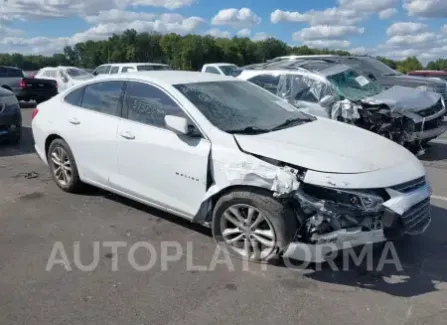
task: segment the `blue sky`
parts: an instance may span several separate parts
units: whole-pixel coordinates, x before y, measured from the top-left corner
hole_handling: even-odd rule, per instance
[[[311,1],[291,0],[230,0],[224,1],[198,0],[92,0],[88,2],[77,0],[6,0],[0,10],[0,52],[18,51],[25,53],[51,54],[62,50],[65,45],[72,45],[79,41],[104,39],[129,27],[142,31],[149,31],[206,34],[224,37],[232,37],[238,33],[256,40],[271,36],[281,39],[291,45],[305,44],[312,47],[324,47],[350,50],[357,53],[379,54],[398,59],[411,55],[416,55],[423,61],[447,57],[447,0],[315,0]]]

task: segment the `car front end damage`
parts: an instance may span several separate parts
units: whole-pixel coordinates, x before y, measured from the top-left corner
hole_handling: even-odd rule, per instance
[[[430,212],[430,187],[424,177],[386,188],[375,189],[349,190],[314,185],[306,183],[304,175],[298,189],[290,193],[289,202],[296,206],[297,217],[301,225],[292,243],[291,242],[282,256],[304,261],[323,262],[329,256],[333,256],[335,252],[353,247],[382,242],[400,237],[404,235],[416,235],[424,233],[431,221]]]

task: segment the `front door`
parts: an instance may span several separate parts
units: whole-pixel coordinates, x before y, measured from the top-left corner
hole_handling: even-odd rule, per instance
[[[163,207],[167,207],[188,216],[194,216],[199,209],[207,188],[207,172],[210,149],[210,142],[200,136],[190,136],[180,135],[165,128],[164,117],[168,115],[187,117],[181,107],[163,90],[152,85],[139,82],[128,82],[123,107],[123,118],[119,124],[117,136],[118,150],[118,167],[116,173],[111,176],[111,185],[117,189],[133,196]]]

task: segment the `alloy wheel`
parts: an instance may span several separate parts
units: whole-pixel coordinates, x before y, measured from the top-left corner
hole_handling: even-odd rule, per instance
[[[56,180],[59,184],[63,186],[67,186],[71,181],[73,176],[72,171],[71,162],[67,153],[65,149],[60,146],[56,146],[52,151],[50,156],[51,160],[53,174]]]
[[[229,248],[242,257],[253,260],[262,260],[271,254],[276,246],[276,235],[272,225],[260,210],[252,206],[244,204],[239,204],[231,206],[225,210],[221,219],[221,231],[223,240]]]

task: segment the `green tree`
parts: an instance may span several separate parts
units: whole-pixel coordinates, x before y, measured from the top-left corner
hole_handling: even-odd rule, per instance
[[[405,73],[416,70],[420,70],[424,68],[423,67],[419,60],[414,56],[410,57],[409,57],[404,60],[399,62],[397,66],[397,68],[400,72]]]

